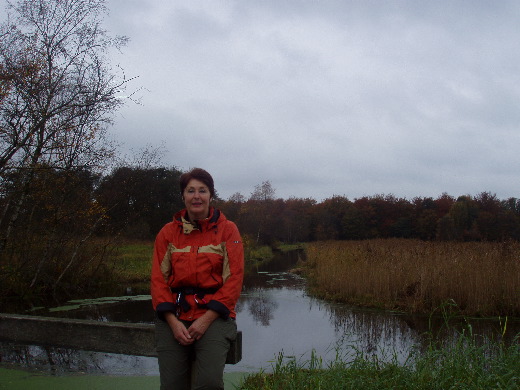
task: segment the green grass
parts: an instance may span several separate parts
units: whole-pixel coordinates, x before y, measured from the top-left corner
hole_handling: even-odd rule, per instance
[[[245,252],[246,261],[249,260],[266,260],[271,259],[274,255],[271,247],[267,246],[255,246],[253,247],[246,247],[244,252]]]
[[[282,244],[284,243],[277,245],[277,249],[284,253],[287,252],[295,250],[299,250],[304,249],[304,244],[300,243],[290,244]]]
[[[132,243],[127,243],[120,246],[116,249],[111,262],[114,266],[117,273],[121,280],[123,280],[129,283],[138,282],[149,281],[151,270],[153,247],[153,242],[134,242]]]
[[[248,390],[335,389],[389,390],[394,389],[413,390],[476,389],[520,389],[520,334],[508,347],[500,342],[482,342],[477,336],[463,332],[456,337],[454,342],[448,345],[439,345],[432,341],[425,351],[412,353],[404,364],[399,363],[395,357],[387,361],[382,361],[375,357],[365,355],[361,352],[353,349],[350,356],[345,352],[343,357],[338,352],[336,360],[325,366],[320,358],[313,354],[310,360],[302,362],[294,358],[287,358],[280,354],[274,363],[272,373],[261,372],[247,376],[239,389]]]

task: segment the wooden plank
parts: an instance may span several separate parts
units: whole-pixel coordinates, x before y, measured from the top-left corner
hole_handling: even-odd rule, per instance
[[[125,323],[115,322],[103,322],[92,320],[70,319],[21,315],[12,315],[0,314],[0,338],[18,343],[60,347],[93,351],[144,356],[156,356],[154,336],[154,325],[150,324]]]
[[[155,326],[151,324],[115,322],[104,322],[92,320],[74,319],[11,314],[0,314],[0,338],[7,341],[33,345],[51,346],[100,352],[156,357],[157,353],[155,349]],[[226,364],[236,364],[242,359],[242,335],[240,330],[236,341],[232,344],[227,357]]]

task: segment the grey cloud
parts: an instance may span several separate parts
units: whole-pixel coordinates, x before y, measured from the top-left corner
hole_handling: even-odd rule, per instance
[[[474,1],[427,2],[423,1],[263,1],[259,2],[227,1],[210,2],[109,0],[110,15],[106,27],[114,34],[127,35],[132,39],[122,55],[114,55],[113,62],[122,64],[128,76],[140,76],[135,84],[145,86],[141,107],[130,104],[115,117],[114,136],[125,141],[127,148],[136,148],[147,142],[164,142],[167,146],[166,164],[182,167],[203,166],[214,174],[220,196],[227,197],[236,192],[249,196],[255,185],[270,179],[278,196],[314,197],[319,200],[337,194],[353,197],[386,193],[404,197],[473,194],[489,190],[502,198],[519,195],[517,187],[520,111],[516,108],[520,97],[519,3],[515,1],[488,2]]]

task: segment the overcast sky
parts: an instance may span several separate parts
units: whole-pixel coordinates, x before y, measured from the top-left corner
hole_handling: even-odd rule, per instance
[[[477,194],[486,190],[501,198],[520,197],[519,181],[520,163],[520,1],[282,1],[245,1],[106,0],[110,10],[105,26],[114,35],[127,35],[131,41],[113,61],[123,67],[128,77],[139,76],[129,89],[141,87],[142,106],[130,103],[116,114],[113,135],[128,149],[138,149],[146,145],[165,146],[164,164],[181,168],[203,167],[213,174],[220,197],[226,198],[238,191],[248,198],[255,185],[269,179],[279,197],[311,197],[318,200],[340,194],[352,199],[366,195],[389,194],[401,197]]]

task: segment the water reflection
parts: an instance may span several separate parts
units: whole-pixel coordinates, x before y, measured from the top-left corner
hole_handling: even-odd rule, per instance
[[[272,320],[274,316],[274,312],[278,307],[277,303],[267,291],[259,290],[258,293],[247,298],[242,299],[240,304],[237,310],[238,313],[242,312],[243,307],[247,307],[247,311],[255,321],[255,323],[265,326],[270,326],[270,320]]]
[[[385,360],[396,357],[401,361],[406,360],[413,349],[421,349],[426,343],[424,333],[432,329],[428,317],[359,309],[312,298],[306,292],[304,278],[287,271],[296,266],[303,253],[294,252],[286,255],[279,254],[273,261],[256,263],[249,271],[245,279],[243,293],[237,306],[237,324],[243,335],[243,360],[236,365],[226,365],[226,372],[269,370],[281,351],[285,356],[293,356],[308,361],[313,351],[327,362],[335,359],[338,354],[346,362],[359,352]],[[110,354],[35,347],[24,347],[2,344],[0,350],[2,362],[9,362],[27,366],[41,365],[50,371],[70,370],[94,373],[141,375],[158,375],[156,359]],[[77,301],[71,302],[68,310],[46,309],[33,314],[92,319],[107,321],[153,322],[153,313],[149,296],[111,298],[83,302]],[[500,325],[495,322],[478,321],[472,323],[475,333],[492,336],[500,333]],[[508,322],[508,335],[516,335],[520,330],[520,322]],[[441,322],[433,324],[433,329],[444,329]]]
[[[95,352],[74,350],[62,348],[19,345],[11,343],[0,343],[0,354],[2,363],[8,363],[10,368],[13,366],[34,369],[54,375],[65,375],[72,372],[77,373],[117,375],[121,376],[130,375],[136,376],[159,375],[156,358],[151,358]]]

